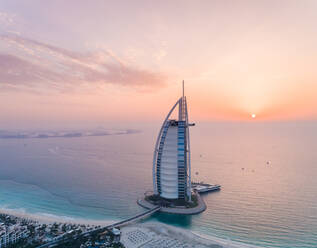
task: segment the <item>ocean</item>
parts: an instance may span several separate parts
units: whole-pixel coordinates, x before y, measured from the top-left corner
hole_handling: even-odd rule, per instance
[[[301,248],[317,247],[317,122],[250,122],[246,123],[230,122],[216,122],[214,123],[197,123],[196,127],[191,127],[192,167],[193,180],[221,184],[221,191],[203,195],[208,208],[202,214],[184,217],[161,214],[157,214],[145,221],[157,221],[184,228],[202,235],[264,247]],[[0,208],[14,212],[67,219],[110,221],[122,220],[145,210],[136,204],[136,199],[147,191],[152,189],[152,168],[153,148],[159,129],[159,125],[134,124],[134,130],[118,131],[94,135],[78,130],[71,135],[34,135],[38,130],[15,132],[16,135],[7,135],[7,130],[0,131]]]

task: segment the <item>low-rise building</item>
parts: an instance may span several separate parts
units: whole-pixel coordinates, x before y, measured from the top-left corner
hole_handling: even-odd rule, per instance
[[[13,225],[8,227],[3,226],[0,226],[0,248],[2,248],[8,246],[9,244],[13,244],[20,240],[24,238],[27,238],[29,234],[29,232],[26,227],[17,225]]]
[[[111,231],[112,237],[112,242],[114,243],[118,243],[120,242],[121,232],[119,229],[115,228],[114,227]]]

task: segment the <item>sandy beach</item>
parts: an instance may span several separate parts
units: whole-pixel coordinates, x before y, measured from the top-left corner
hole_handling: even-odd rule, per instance
[[[258,248],[260,247],[240,243],[228,240],[225,240],[211,236],[206,237],[199,234],[194,233],[190,231],[175,227],[160,223],[154,222],[139,223],[127,226],[122,228],[122,236],[121,240],[124,245],[128,248],[136,248],[143,247],[141,248],[162,247],[169,247],[208,248]]]

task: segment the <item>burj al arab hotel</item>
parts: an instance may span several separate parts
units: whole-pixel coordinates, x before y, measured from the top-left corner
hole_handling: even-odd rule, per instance
[[[156,141],[153,159],[153,190],[155,195],[158,195],[162,198],[169,200],[181,199],[187,201],[191,201],[191,165],[190,150],[189,127],[195,124],[189,124],[188,119],[188,111],[186,98],[184,95],[184,81],[183,83],[183,95],[170,110],[163,123]],[[170,117],[174,111],[178,108],[178,119],[170,119]]]

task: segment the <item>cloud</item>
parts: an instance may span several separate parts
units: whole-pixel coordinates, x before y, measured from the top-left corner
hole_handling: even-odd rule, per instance
[[[2,26],[3,28],[3,26],[7,27],[12,25],[14,22],[15,15],[10,14],[5,12],[0,12],[0,23]]]
[[[59,90],[70,89],[85,84],[111,84],[137,88],[138,89],[148,89],[161,87],[165,84],[166,78],[163,74],[135,67],[124,61],[117,56],[110,50],[101,50],[91,53],[81,53],[54,46],[12,34],[2,34],[0,37],[0,42],[12,49],[7,49],[5,53],[0,53],[0,89],[10,89],[28,88],[45,89],[49,88]],[[7,52],[12,50],[12,53]]]

